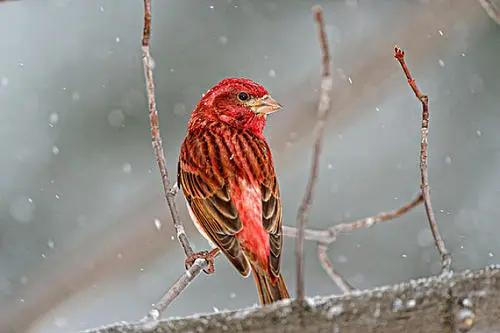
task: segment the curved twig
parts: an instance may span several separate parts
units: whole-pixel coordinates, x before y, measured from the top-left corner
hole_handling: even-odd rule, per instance
[[[330,59],[328,49],[328,45],[323,18],[323,9],[319,6],[314,6],[313,11],[318,30],[322,53],[322,78],[320,96],[317,113],[317,122],[315,128],[315,132],[316,136],[313,151],[313,159],[309,179],[303,200],[298,210],[297,219],[297,224],[298,234],[296,246],[297,270],[297,288],[296,297],[299,302],[304,301],[304,258],[303,254],[304,248],[304,235],[308,217],[308,213],[313,200],[313,194],[317,182],[319,170],[319,163],[323,142],[323,136],[326,118],[331,107],[331,99],[329,95],[332,89],[333,81],[330,72]]]
[[[406,64],[404,58],[404,52],[397,46],[395,46],[395,53],[394,57],[399,61],[410,86],[422,105],[421,139],[420,163],[421,179],[421,188],[430,228],[435,241],[435,244],[441,256],[442,269],[443,273],[449,271],[451,267],[451,257],[439,232],[430,196],[430,189],[428,181],[427,161],[428,153],[428,127],[429,121],[428,96],[422,94],[416,85],[415,81],[412,77]]]

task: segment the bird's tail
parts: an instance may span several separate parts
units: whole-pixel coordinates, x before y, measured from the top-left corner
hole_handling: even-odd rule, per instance
[[[255,279],[258,292],[261,304],[270,304],[277,301],[284,299],[290,298],[289,294],[283,279],[281,273],[273,284],[272,282],[269,273],[259,269],[252,266],[253,275]]]

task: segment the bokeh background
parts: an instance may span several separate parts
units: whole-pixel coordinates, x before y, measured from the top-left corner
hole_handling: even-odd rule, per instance
[[[152,44],[161,128],[171,179],[175,178],[176,159],[190,113],[201,94],[225,76],[245,76],[262,83],[286,108],[268,119],[267,135],[274,153],[284,207],[284,224],[294,225],[297,208],[305,187],[311,154],[313,128],[320,76],[320,52],[310,7],[317,2],[324,6],[334,70],[333,108],[327,126],[320,181],[310,217],[310,227],[320,228],[398,207],[412,199],[419,190],[418,152],[419,148],[420,105],[411,92],[393,55],[394,43],[405,49],[409,65],[421,89],[430,96],[431,121],[429,171],[438,223],[454,259],[455,269],[476,268],[499,262],[500,174],[500,27],[490,20],[475,0],[439,0],[253,1],[245,0],[193,1],[153,1],[153,27]],[[131,321],[140,319],[183,270],[184,254],[175,240],[151,146],[140,44],[143,9],[141,0],[24,0],[0,4],[0,332],[53,333],[75,331],[123,320]],[[367,288],[437,273],[440,266],[422,206],[395,221],[340,237],[328,252],[334,264],[357,288]],[[166,317],[252,306],[257,300],[253,279],[242,279],[223,258],[217,259],[215,275],[199,277],[165,313]],[[306,243],[307,296],[324,295],[340,292],[320,267],[313,243]],[[282,269],[292,294],[295,287],[294,241],[285,239]],[[208,246],[188,220],[182,196],[177,197],[189,236],[198,251]]]

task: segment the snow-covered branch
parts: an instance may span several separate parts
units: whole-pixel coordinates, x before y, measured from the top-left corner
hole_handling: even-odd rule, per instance
[[[500,332],[500,267],[492,266],[473,272],[450,273],[411,281],[392,286],[388,286],[362,291],[357,291],[341,296],[320,297],[308,300],[307,306],[303,307],[294,302],[281,302],[264,307],[160,321],[154,326],[139,323],[133,324],[122,323],[87,331],[91,333],[188,332],[204,333],[227,332],[241,333],[256,332],[298,332],[302,333],[327,332],[357,333],[362,332],[406,333],[425,332]]]

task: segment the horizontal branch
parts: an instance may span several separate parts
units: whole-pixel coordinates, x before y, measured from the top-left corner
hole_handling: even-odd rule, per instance
[[[286,301],[260,308],[254,308],[157,322],[154,328],[140,323],[136,324],[121,323],[88,331],[86,333],[119,333],[166,332],[172,333],[183,332],[212,333],[219,332],[249,333],[254,332],[288,332],[292,333],[333,332],[351,333],[358,332],[410,333],[419,332],[500,332],[500,266],[491,266],[475,272],[450,273],[411,281],[392,286],[379,287],[371,290],[357,291],[341,296],[334,296],[309,299],[306,307],[299,307],[296,302]]]

